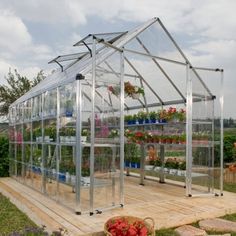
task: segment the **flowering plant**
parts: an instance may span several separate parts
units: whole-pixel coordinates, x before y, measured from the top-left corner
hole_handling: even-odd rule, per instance
[[[119,137],[119,131],[116,129],[112,129],[109,134],[109,137],[112,138]]]
[[[140,94],[144,95],[144,89],[140,87],[132,85],[130,82],[126,82],[124,83],[125,87],[125,93],[130,97],[132,97],[133,94]]]
[[[88,136],[89,132],[88,133],[88,129],[82,129],[81,135],[84,136]]]
[[[125,82],[124,85],[124,91],[127,96],[132,97],[133,97],[134,94],[140,94],[144,95],[144,89],[140,87],[132,85],[130,82]],[[108,86],[108,91],[117,96],[120,94],[120,87],[118,86]]]
[[[109,91],[113,94],[117,96],[120,94],[120,87],[118,86],[108,86],[108,91]]]

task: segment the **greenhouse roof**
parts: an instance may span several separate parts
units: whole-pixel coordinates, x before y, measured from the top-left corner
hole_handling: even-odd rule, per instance
[[[90,34],[79,41],[73,46],[78,46],[83,48],[83,52],[58,56],[49,62],[58,64],[60,68],[46,78],[40,83],[12,104],[20,103],[43,92],[74,81],[77,74],[80,73],[84,75],[92,70],[92,60],[91,45],[94,38],[97,42],[96,53],[96,63],[98,64],[105,61],[117,51],[125,53],[125,79],[129,78],[140,79],[140,83],[147,88],[152,95],[146,98],[138,104],[132,104],[133,108],[143,106],[145,102],[146,106],[163,105],[186,103],[186,66],[189,65],[195,82],[199,88],[199,94],[193,94],[196,98],[207,97],[207,99],[213,99],[214,97],[208,88],[185,55],[161,22],[159,18],[153,18],[140,26],[132,30],[124,32],[105,33],[97,34]],[[115,73],[109,65],[107,68],[99,68],[107,73]],[[158,83],[155,77],[161,78]],[[155,99],[159,102],[152,103]],[[126,104],[126,108],[130,107]]]

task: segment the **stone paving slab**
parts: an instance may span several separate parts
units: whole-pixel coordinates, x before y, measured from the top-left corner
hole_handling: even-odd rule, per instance
[[[216,218],[212,219],[201,220],[199,223],[200,228],[201,228],[208,231],[221,232],[236,232],[236,222],[234,222],[222,219]]]
[[[206,231],[192,226],[190,225],[185,225],[181,226],[175,229],[175,232],[180,236],[207,236],[207,235]]]

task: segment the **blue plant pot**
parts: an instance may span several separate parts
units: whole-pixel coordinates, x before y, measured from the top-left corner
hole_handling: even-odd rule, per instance
[[[131,168],[137,168],[137,163],[135,163],[131,162]]]
[[[127,122],[128,125],[132,125],[133,124],[133,120],[132,122],[131,120]]]
[[[151,123],[156,123],[156,119],[151,119],[151,121],[150,119]]]
[[[167,123],[166,119],[159,119],[159,123]]]
[[[143,124],[144,122],[144,120],[143,119],[139,119],[138,122],[139,124]]]
[[[140,169],[140,163],[136,163],[138,169],[139,167]]]
[[[66,117],[72,117],[73,113],[72,111],[66,111],[66,115],[65,113]]]
[[[149,119],[145,119],[145,123],[147,124],[151,122],[150,121]]]
[[[125,167],[130,167],[130,162],[129,161],[125,161]]]
[[[64,173],[59,173],[59,181],[64,182],[66,181],[66,177]]]
[[[32,170],[35,174],[37,172],[37,168],[33,166],[32,169]]]
[[[132,120],[132,124],[136,124],[136,120]]]

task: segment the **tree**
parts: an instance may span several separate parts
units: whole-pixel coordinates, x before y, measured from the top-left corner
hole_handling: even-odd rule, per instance
[[[30,90],[33,87],[43,80],[45,77],[42,70],[41,70],[33,80],[29,80],[27,77],[23,76],[20,75],[16,69],[15,69],[13,74],[10,69],[6,77],[5,78],[7,82],[7,85],[0,85],[0,115],[4,116],[8,114],[8,110],[10,105],[20,97]]]

